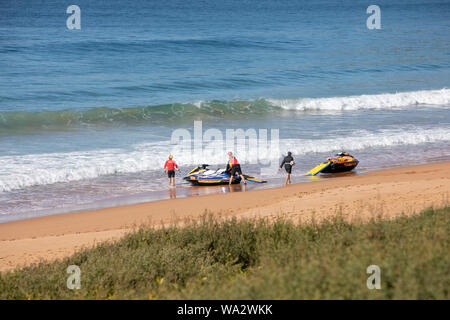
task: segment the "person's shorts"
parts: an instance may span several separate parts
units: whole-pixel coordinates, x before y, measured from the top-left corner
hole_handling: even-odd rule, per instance
[[[175,170],[168,170],[167,173],[169,178],[175,177]]]
[[[286,164],[285,167],[286,172],[290,174],[291,174],[292,170],[292,166],[288,164]]]
[[[237,174],[242,175],[242,173],[241,168],[239,164],[236,164],[232,166],[231,171],[231,176],[234,176],[237,172]]]

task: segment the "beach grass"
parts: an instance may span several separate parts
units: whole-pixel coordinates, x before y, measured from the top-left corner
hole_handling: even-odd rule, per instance
[[[205,215],[202,220],[181,226],[171,226],[160,228],[141,228],[116,242],[99,244],[95,248],[85,249],[66,259],[50,263],[42,263],[21,269],[0,274],[0,299],[7,299],[450,299],[450,207],[440,209],[428,209],[415,216],[404,216],[391,220],[377,218],[365,223],[352,224],[339,217],[322,222],[303,225],[287,220],[268,221],[263,219],[232,219],[220,221],[210,215]],[[66,272],[69,265],[77,265],[80,269],[80,289],[68,290],[66,281],[70,275]],[[369,265],[379,265],[381,289],[368,289],[367,283]]]

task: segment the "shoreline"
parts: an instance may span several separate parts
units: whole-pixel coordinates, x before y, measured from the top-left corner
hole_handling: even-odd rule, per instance
[[[240,185],[233,185],[233,190],[229,190],[228,186],[194,186],[179,180],[175,188],[168,187],[148,192],[136,193],[129,195],[123,195],[75,205],[44,209],[40,209],[29,213],[21,213],[9,215],[0,215],[0,224],[55,215],[98,210],[160,201],[167,200],[202,196],[216,194],[223,194],[242,191]],[[406,163],[396,163],[379,167],[360,167],[356,170],[339,174],[311,176],[303,176],[311,167],[299,174],[292,175],[293,184],[300,184],[321,181],[338,178],[342,178],[342,176],[359,175],[363,175],[372,172],[389,169],[394,169],[412,166],[430,164],[450,161],[450,157],[439,157],[428,159],[425,161],[410,161]],[[272,189],[283,187],[285,176],[284,169],[279,176],[270,178],[269,182],[262,184],[247,183],[247,191],[253,190]]]
[[[288,186],[241,192],[232,192],[165,200],[87,211],[59,214],[8,222],[0,224],[0,272],[42,261],[51,261],[69,256],[83,247],[90,247],[99,242],[118,239],[140,225],[161,225],[199,218],[206,212],[218,215],[242,217],[263,217],[271,219],[282,216],[303,223],[313,220],[319,221],[339,214],[350,221],[359,222],[378,216],[389,219],[404,214],[413,214],[431,206],[443,206],[449,204],[450,188],[450,161],[380,170],[360,175],[345,176],[308,183],[301,183]]]

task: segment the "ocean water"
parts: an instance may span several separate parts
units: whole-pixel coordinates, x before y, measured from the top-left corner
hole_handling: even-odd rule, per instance
[[[203,140],[204,153],[182,150],[173,154],[184,173],[201,162],[220,167],[226,164],[226,150],[234,150],[246,173],[259,176],[268,161],[277,163],[286,151],[292,151],[296,160],[293,182],[310,182],[302,174],[335,152],[348,151],[361,160],[355,175],[378,169],[450,159],[450,1],[376,1],[381,9],[381,30],[369,30],[366,26],[368,1],[267,1],[263,0],[197,1],[184,0],[152,1],[43,1],[5,0],[0,2],[0,222],[69,211],[216,192],[228,192],[226,188],[194,188],[180,182],[176,190],[168,190],[162,168],[168,154],[177,150],[171,138],[175,130],[186,129],[195,145],[194,121],[202,121],[203,132],[211,128],[225,135],[227,129],[276,129],[279,135],[279,151],[259,154],[256,162],[248,143],[238,143],[221,151]],[[69,30],[66,26],[67,6],[77,4],[81,10],[81,30]],[[249,185],[248,189],[279,186],[284,176],[270,169],[264,178],[270,182],[265,185]]]

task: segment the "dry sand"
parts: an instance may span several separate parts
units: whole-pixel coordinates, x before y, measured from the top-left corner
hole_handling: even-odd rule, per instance
[[[450,162],[439,163],[376,171],[363,175],[346,175],[333,179],[293,185],[286,187],[168,200],[90,211],[62,214],[11,222],[0,224],[0,271],[10,270],[19,267],[26,266],[41,260],[50,261],[68,256],[83,247],[90,247],[101,241],[118,239],[135,227],[144,224],[156,225],[171,223],[189,218],[194,219],[200,217],[207,211],[218,215],[244,217],[264,217],[271,218],[283,216],[305,224],[313,218],[317,221],[338,214],[351,221],[364,221],[372,217],[381,215],[388,219],[404,214],[413,214],[431,206],[440,207],[449,204],[450,186]]]

